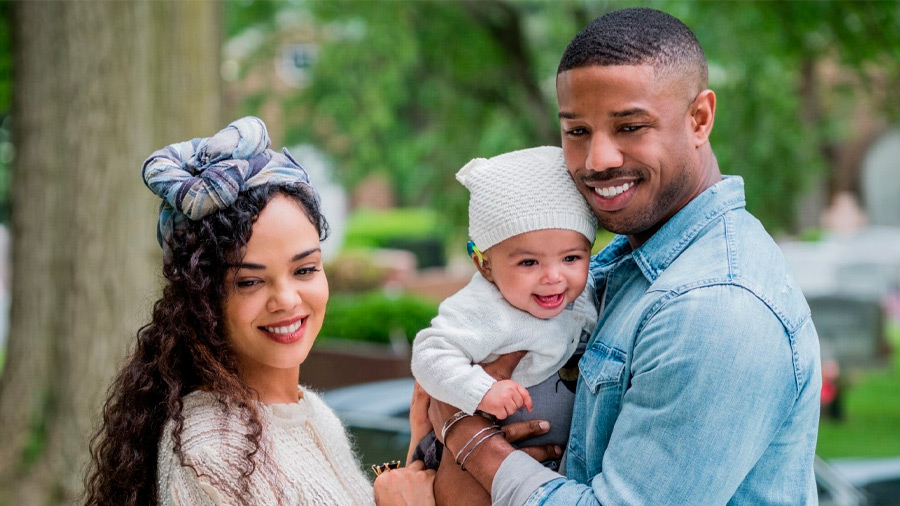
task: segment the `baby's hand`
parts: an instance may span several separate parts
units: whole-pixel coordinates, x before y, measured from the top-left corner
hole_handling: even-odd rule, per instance
[[[477,407],[477,409],[490,414],[501,420],[516,412],[520,408],[524,406],[530,412],[533,407],[531,398],[527,390],[519,384],[511,380],[502,380],[494,383],[485,395]]]

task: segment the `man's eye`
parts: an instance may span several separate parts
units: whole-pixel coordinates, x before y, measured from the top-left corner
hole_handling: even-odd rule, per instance
[[[644,128],[646,126],[644,125],[628,125],[621,127],[621,131],[628,133],[636,132]]]

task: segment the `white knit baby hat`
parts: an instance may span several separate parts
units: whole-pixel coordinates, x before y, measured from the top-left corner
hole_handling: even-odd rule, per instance
[[[566,229],[581,233],[593,244],[597,228],[596,218],[583,197],[577,189],[566,168],[562,148],[543,146],[506,153],[489,159],[481,158],[473,159],[458,171],[455,178],[469,190],[469,236],[481,252],[508,238],[527,232],[546,229]]]

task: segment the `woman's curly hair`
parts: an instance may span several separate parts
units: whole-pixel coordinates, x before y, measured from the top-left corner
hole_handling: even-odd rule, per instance
[[[167,421],[173,420],[174,452],[185,466],[181,445],[183,396],[200,388],[215,394],[227,409],[239,409],[247,429],[245,458],[240,470],[244,504],[249,504],[249,478],[255,469],[254,457],[259,449],[262,429],[254,391],[240,379],[236,357],[228,343],[223,324],[223,310],[226,294],[225,280],[230,266],[238,263],[251,234],[252,226],[267,203],[276,195],[283,195],[298,201],[323,241],[329,230],[312,189],[305,184],[255,187],[241,194],[231,206],[195,222],[171,239],[172,258],[165,260],[162,269],[165,282],[162,296],[154,303],[151,322],[138,331],[134,350],[110,387],[103,411],[102,424],[91,440],[92,465],[86,480],[85,505],[158,505],[157,474],[158,445]]]

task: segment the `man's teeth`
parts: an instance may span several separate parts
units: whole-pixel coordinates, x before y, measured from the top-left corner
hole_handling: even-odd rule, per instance
[[[303,320],[301,319],[295,323],[287,326],[271,327],[263,327],[263,329],[271,333],[278,334],[289,334],[297,331],[302,325]]]
[[[619,195],[623,193],[629,189],[634,186],[635,182],[630,182],[620,186],[608,187],[595,188],[595,192],[600,195],[606,198],[611,198]]]

